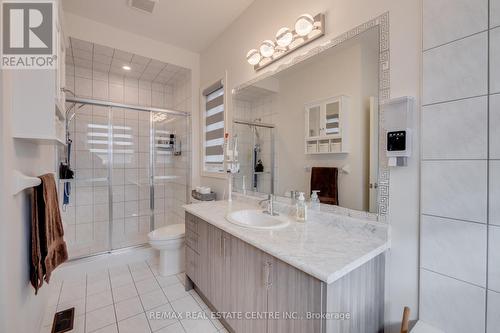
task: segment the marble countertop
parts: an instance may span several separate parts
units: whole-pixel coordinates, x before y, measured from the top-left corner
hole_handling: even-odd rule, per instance
[[[292,222],[286,227],[280,229],[266,230],[242,227],[229,222],[224,218],[229,212],[245,209],[255,209],[260,208],[253,203],[236,200],[230,203],[226,201],[208,202],[184,205],[185,210],[232,235],[281,260],[329,284],[337,280],[387,250],[389,246],[389,228],[386,224],[355,218],[312,210],[308,210],[308,221],[304,223]],[[289,207],[281,207],[280,213],[288,215],[290,211]]]

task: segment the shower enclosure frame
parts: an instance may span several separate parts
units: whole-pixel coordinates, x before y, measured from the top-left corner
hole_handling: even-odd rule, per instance
[[[275,125],[266,123],[249,121],[238,119],[234,119],[233,122],[234,124],[247,125],[251,127],[257,127],[266,128],[270,129],[271,135],[271,170],[270,174],[271,178],[270,183],[270,192],[274,195],[275,189],[274,185],[275,171],[275,132],[274,134]],[[252,185],[256,174],[255,171],[255,161],[252,166],[251,179]],[[254,135],[254,147],[255,145],[255,133]]]
[[[149,169],[150,207],[150,230],[154,230],[154,208],[155,210],[154,183],[155,133],[153,117],[154,113],[163,113],[186,118],[186,134],[189,136],[191,124],[191,114],[183,111],[120,103],[102,100],[87,98],[71,97],[67,96],[66,103],[73,103],[73,107],[78,104],[85,105],[89,105],[125,109],[149,113],[149,127],[152,131],[149,136],[150,140]],[[69,261],[84,259],[112,253],[122,253],[130,250],[147,246],[147,244],[141,244],[128,246],[120,248],[113,248],[113,153],[113,130],[111,125],[108,128],[108,137],[111,138],[108,142],[108,153],[109,159],[107,168],[108,178],[108,208],[109,212],[108,223],[108,242],[109,246],[108,250],[70,258]],[[189,189],[192,175],[188,174],[186,181],[186,202],[189,202]],[[108,124],[112,123],[112,112],[108,112]],[[188,159],[189,170],[191,170],[192,164],[191,158]],[[68,130],[66,125],[66,132]]]

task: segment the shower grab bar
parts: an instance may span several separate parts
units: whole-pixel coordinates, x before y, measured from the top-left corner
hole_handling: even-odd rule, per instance
[[[128,109],[140,111],[155,112],[165,113],[169,114],[189,117],[191,114],[187,112],[175,110],[164,109],[160,108],[139,106],[140,105],[127,104],[112,102],[101,100],[85,98],[73,97],[66,97],[66,102],[92,105],[108,107],[112,107]]]
[[[234,119],[233,122],[237,124],[247,125],[260,127],[271,128],[275,128],[275,125],[273,124],[264,123],[258,122],[254,122],[237,119]]]

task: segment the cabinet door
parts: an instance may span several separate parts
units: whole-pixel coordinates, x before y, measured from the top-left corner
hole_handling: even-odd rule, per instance
[[[318,103],[318,105],[310,105],[306,106],[306,138],[315,137],[319,137],[321,134],[322,123],[321,118],[321,107]]]
[[[207,292],[209,288],[209,280],[210,282],[209,273],[209,265],[208,242],[208,230],[209,226],[208,223],[196,217],[197,222],[198,238],[198,244],[199,254],[198,259],[199,261],[197,265],[198,288],[208,297]]]
[[[321,320],[305,319],[300,319],[301,316],[305,316],[308,312],[320,314],[322,310],[323,298],[323,283],[317,279],[277,259],[273,258],[270,266],[271,274],[272,284],[269,288],[268,297],[268,311],[280,313],[280,319],[272,319],[268,321],[268,333],[301,333],[305,332],[312,333],[321,333]],[[297,315],[296,319],[286,318],[282,314]]]
[[[230,311],[242,312],[244,317],[246,313],[265,313],[267,310],[267,282],[269,277],[265,275],[267,271],[266,266],[272,259],[269,255],[240,240],[232,237],[230,276]],[[228,324],[232,327],[235,332],[247,333],[262,332],[266,332],[267,322],[266,318],[256,319],[242,317],[242,319],[231,319],[227,320]]]
[[[322,127],[324,130],[324,135],[340,135],[340,122],[341,98],[335,98],[329,100],[325,102],[324,108],[324,116],[323,120],[324,124]]]
[[[208,261],[209,265],[208,269],[209,275],[208,288],[204,291],[206,296],[214,307],[220,312],[223,301],[223,297],[221,292],[224,287],[223,280],[223,263],[224,265],[222,249],[222,231],[215,227],[209,224],[208,233]]]

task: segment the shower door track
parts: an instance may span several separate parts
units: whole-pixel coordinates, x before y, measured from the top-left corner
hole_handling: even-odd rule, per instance
[[[79,256],[69,259],[68,262],[82,260],[84,261],[111,254],[124,253],[140,248],[146,248],[150,247],[148,243],[142,244],[134,245],[113,249],[112,246],[113,229],[112,202],[112,173],[110,169],[112,168],[112,160],[113,152],[112,141],[110,141],[108,148],[110,155],[110,162],[108,166],[108,181],[109,185],[108,192],[110,209],[109,207],[109,243],[110,249],[108,250],[98,252],[87,255]],[[100,106],[106,107],[127,109],[144,112],[149,112],[151,115],[156,112],[178,116],[187,117],[189,122],[191,114],[183,111],[143,106],[130,104],[119,103],[96,99],[75,97],[66,97],[65,101],[69,103]],[[154,176],[153,172],[154,157],[152,152],[150,158],[150,215],[150,229],[154,230]],[[154,149],[154,135],[150,135],[150,146],[153,153]],[[108,136],[111,137],[113,136],[111,125],[108,130]],[[150,116],[150,127],[153,120]],[[111,123],[109,119],[107,123]],[[109,116],[111,119],[111,112]]]
[[[127,104],[112,102],[101,100],[85,98],[73,97],[66,97],[66,102],[80,104],[96,105],[97,106],[112,107],[128,109],[139,111],[153,112],[157,112],[164,113],[181,116],[189,117],[191,114],[183,111],[174,110],[159,108],[139,106],[140,105]]]

